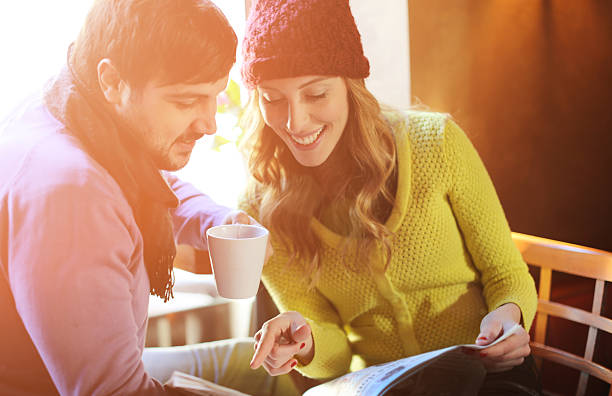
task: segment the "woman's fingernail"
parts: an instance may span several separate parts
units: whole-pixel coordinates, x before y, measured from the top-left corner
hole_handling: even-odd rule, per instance
[[[296,360],[295,362],[294,360],[291,364],[291,368],[294,368],[297,364]]]
[[[487,353],[485,352],[481,352],[479,353],[480,357],[481,357],[483,358],[487,356]]]
[[[303,349],[305,347],[305,343],[303,343],[300,345],[300,349]]]

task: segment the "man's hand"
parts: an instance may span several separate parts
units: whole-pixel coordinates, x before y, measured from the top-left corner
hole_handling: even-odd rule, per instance
[[[244,224],[257,225],[262,227],[256,220],[243,211],[239,210],[232,210],[224,219],[222,224]],[[266,251],[265,261],[266,263],[273,253],[273,249],[269,238],[268,241]]]
[[[285,374],[291,371],[298,363],[298,357],[303,364],[309,363],[312,359],[314,355],[314,342],[312,336],[310,327],[304,318],[300,313],[291,311],[282,313],[265,323],[255,336],[255,352],[250,365],[252,369],[256,369],[262,365],[269,374],[273,376]]]
[[[260,225],[255,220],[243,211],[239,210],[232,210],[227,214],[222,223],[223,224],[249,224]]]

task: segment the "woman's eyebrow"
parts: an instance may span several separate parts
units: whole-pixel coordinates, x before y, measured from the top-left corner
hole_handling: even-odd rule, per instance
[[[304,87],[309,85],[312,84],[329,79],[329,77],[318,77],[306,82],[298,87],[300,89],[304,88]]]

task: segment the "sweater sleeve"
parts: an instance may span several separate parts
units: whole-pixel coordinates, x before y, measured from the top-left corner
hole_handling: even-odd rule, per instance
[[[269,261],[264,269],[262,278],[263,282],[280,311],[297,311],[305,317],[311,327],[314,343],[314,358],[308,365],[298,365],[297,369],[305,376],[320,379],[327,379],[336,377],[349,371],[352,355],[347,336],[342,327],[340,317],[329,301],[315,289],[309,289],[309,280],[295,263],[288,265],[286,256],[278,251],[281,247],[275,247],[275,254]]]
[[[211,227],[221,224],[231,209],[216,203],[209,197],[190,184],[181,180],[175,175],[164,171],[164,175],[170,186],[179,199],[179,206],[171,211],[175,238],[177,243],[186,244],[201,250],[207,250],[206,237],[206,230]]]
[[[17,310],[59,393],[65,395],[165,394],[164,387],[145,372],[141,359],[142,348],[138,331],[144,326],[148,295],[133,295],[136,274],[140,274],[141,282],[148,282],[143,268],[130,268],[130,263],[143,263],[134,259],[139,236],[131,215],[130,207],[107,189],[110,182],[102,177],[76,175],[77,182],[70,175],[60,183],[54,184],[31,175],[23,180],[30,180],[29,184],[20,183],[8,196],[11,215],[9,226],[10,250],[8,260],[9,282]],[[138,289],[149,289],[144,283]]]
[[[524,326],[528,331],[535,315],[537,304],[537,297],[534,282],[520,253],[513,242],[509,226],[491,180],[477,152],[465,134],[453,121],[449,120],[446,124],[444,136],[445,151],[451,176],[451,184],[449,192],[449,198],[453,211],[471,257],[475,266],[480,273],[484,296],[490,311],[510,302],[517,304],[521,310]]]
[[[262,281],[280,312],[295,311],[303,315],[310,325],[314,342],[314,356],[312,361],[306,365],[299,364],[296,368],[299,372],[308,377],[318,379],[331,379],[347,373],[350,368],[352,353],[346,333],[342,327],[342,322],[337,312],[331,303],[315,288],[309,288],[310,277],[306,276],[295,261],[288,265],[289,258],[286,250],[271,233],[271,241],[274,253],[265,265],[262,275]],[[257,212],[252,203],[243,198],[240,207],[259,222]]]

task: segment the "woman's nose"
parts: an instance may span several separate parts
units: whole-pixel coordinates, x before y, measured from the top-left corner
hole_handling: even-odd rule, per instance
[[[307,109],[303,105],[299,104],[288,104],[288,115],[286,123],[286,127],[289,132],[295,134],[299,134],[301,133],[308,120]]]

